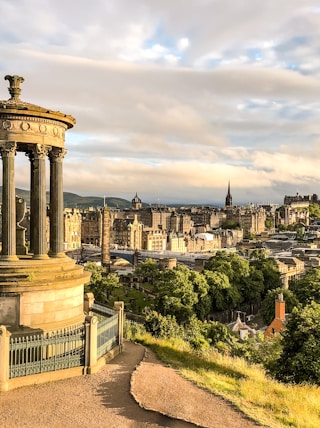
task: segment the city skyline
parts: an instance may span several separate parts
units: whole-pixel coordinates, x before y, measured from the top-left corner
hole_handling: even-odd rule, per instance
[[[137,193],[144,203],[165,203],[224,204],[229,179],[234,203],[282,203],[285,195],[319,193],[320,173],[317,163],[320,147],[320,63],[319,56],[320,8],[318,2],[293,0],[258,2],[247,0],[241,2],[200,0],[178,1],[96,1],[90,7],[83,1],[22,0],[18,2],[3,0],[1,4],[0,51],[1,60],[0,99],[8,99],[7,82],[2,78],[7,74],[17,74],[24,77],[20,99],[75,116],[77,123],[66,135],[67,155],[64,162],[64,190],[83,196],[119,197],[129,200]],[[26,159],[19,153],[16,158],[16,187],[24,188],[29,175]]]

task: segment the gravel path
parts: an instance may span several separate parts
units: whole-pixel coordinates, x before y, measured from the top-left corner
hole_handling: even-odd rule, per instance
[[[248,428],[257,426],[229,406],[222,400],[196,387],[182,378],[173,370],[161,364],[149,350],[145,355],[145,347],[125,341],[124,351],[97,373],[89,376],[84,376],[45,384],[26,387],[0,394],[0,427],[19,428],[79,428],[91,426],[95,428],[162,428],[191,428],[197,426],[219,428],[229,427]],[[180,420],[184,418],[193,424]]]

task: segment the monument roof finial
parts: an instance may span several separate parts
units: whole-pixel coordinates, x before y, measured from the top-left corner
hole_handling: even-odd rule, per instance
[[[8,89],[11,96],[11,100],[14,100],[19,101],[21,92],[20,84],[24,82],[24,78],[16,75],[7,75],[3,78],[6,80],[9,80],[10,86]]]

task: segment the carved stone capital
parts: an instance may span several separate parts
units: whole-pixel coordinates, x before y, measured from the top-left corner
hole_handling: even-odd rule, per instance
[[[49,158],[51,162],[55,162],[62,161],[67,152],[67,150],[63,148],[53,147],[49,154]]]
[[[36,159],[45,159],[48,154],[52,148],[51,146],[47,146],[40,144],[36,144],[30,149],[32,150],[33,158]]]
[[[7,157],[14,157],[16,153],[17,145],[15,142],[6,142],[3,144],[1,144],[0,149],[0,154],[2,158]]]

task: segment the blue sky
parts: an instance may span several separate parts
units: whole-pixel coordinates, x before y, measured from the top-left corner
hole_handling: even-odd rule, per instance
[[[76,126],[66,134],[67,155],[64,162],[64,190],[84,195],[117,196],[130,199],[137,193],[144,202],[155,203],[187,202],[224,204],[229,179],[234,203],[249,203],[282,202],[285,194],[320,194],[320,63],[320,1],[298,0],[270,0],[262,2],[255,0],[107,0],[54,0],[0,0],[0,99],[8,99],[6,74],[17,74],[25,78],[21,99],[69,114],[76,118]],[[29,175],[26,159],[19,155],[17,159],[16,185],[25,188]]]

